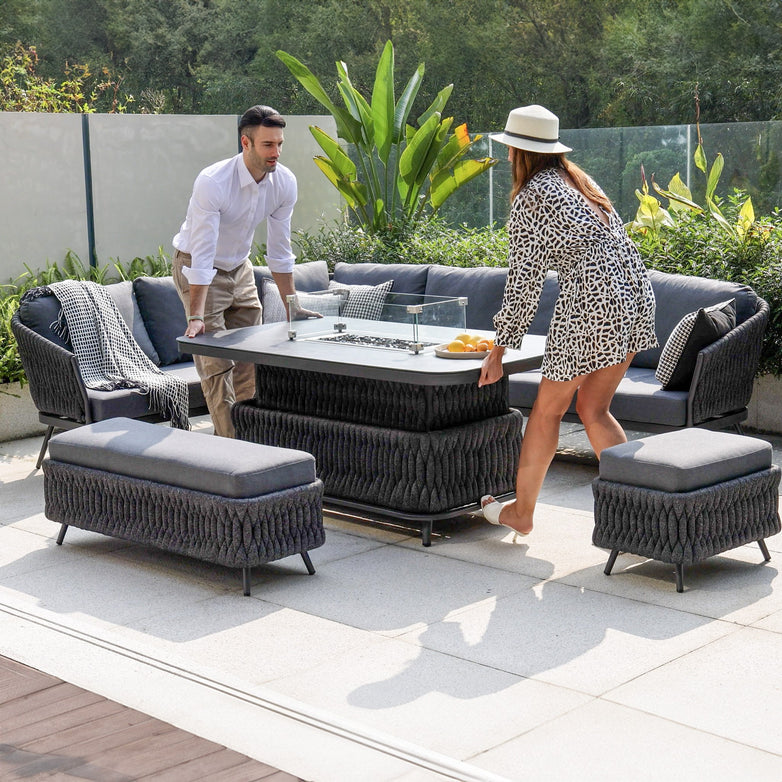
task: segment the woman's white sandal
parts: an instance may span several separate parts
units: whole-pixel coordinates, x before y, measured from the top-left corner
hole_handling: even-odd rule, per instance
[[[481,506],[484,517],[490,524],[497,526],[502,526],[512,531],[514,535],[512,542],[515,543],[518,536],[525,536],[529,534],[520,532],[500,521],[500,514],[503,507],[511,502],[501,503],[494,499],[493,495],[484,495],[481,499]]]

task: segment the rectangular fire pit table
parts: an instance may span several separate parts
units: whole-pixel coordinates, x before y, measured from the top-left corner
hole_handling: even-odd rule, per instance
[[[178,340],[182,351],[257,364],[256,398],[237,403],[232,411],[238,439],[307,451],[315,456],[318,475],[324,484],[324,506],[348,512],[420,524],[424,546],[430,545],[433,522],[477,511],[479,498],[488,492],[502,497],[513,492],[522,431],[522,415],[508,406],[508,375],[540,366],[545,338],[527,335],[521,350],[507,350],[503,362],[507,377],[495,384],[478,389],[481,359],[448,359],[437,356],[433,347],[454,338],[455,329],[424,325],[417,329],[417,342],[429,345],[417,353],[322,340],[342,318],[325,317],[317,322],[319,337],[289,338],[290,326],[286,321]],[[346,333],[380,334],[390,339],[408,339],[410,327],[400,323],[350,320]]]

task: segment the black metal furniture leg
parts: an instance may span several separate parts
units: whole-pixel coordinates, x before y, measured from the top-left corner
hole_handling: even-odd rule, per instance
[[[430,519],[429,521],[423,521],[421,532],[422,538],[422,542],[423,546],[427,547],[431,546],[431,539],[433,528],[433,523]]]
[[[675,565],[676,571],[676,589],[678,593],[682,593],[684,591],[683,574],[683,564],[679,563]]]
[[[63,541],[69,525],[66,523],[62,523],[56,542],[57,545],[62,545]]]
[[[764,558],[764,561],[768,562],[771,558],[770,554],[764,539],[760,539],[757,541],[760,548]]]
[[[251,596],[251,568],[249,567],[242,568],[243,588],[243,592],[244,596]]]
[[[611,553],[604,569],[604,575],[610,575],[618,555],[621,552],[617,549],[612,549]]]
[[[49,441],[53,433],[54,429],[54,425],[49,425],[45,434],[39,455],[36,464],[36,470],[40,468],[48,446]]]
[[[309,556],[308,552],[301,552],[301,556],[304,562],[307,569],[309,575],[315,574],[315,569],[313,565]]]

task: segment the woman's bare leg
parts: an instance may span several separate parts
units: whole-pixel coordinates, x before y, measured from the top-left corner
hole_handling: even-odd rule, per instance
[[[532,529],[534,508],[549,466],[556,452],[561,421],[582,378],[564,382],[555,382],[542,377],[536,399],[524,430],[516,481],[516,499],[504,506],[501,515],[501,522],[521,533],[527,533]]]
[[[584,426],[591,445],[598,458],[603,449],[626,441],[627,439],[623,429],[610,412],[609,408],[617,388],[635,354],[631,352],[623,363],[598,370],[582,378],[576,403],[576,410]]]

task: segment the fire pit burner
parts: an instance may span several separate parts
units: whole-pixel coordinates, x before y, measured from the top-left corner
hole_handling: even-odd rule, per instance
[[[428,342],[421,342],[417,343],[410,340],[363,334],[339,334],[332,336],[327,336],[319,337],[318,340],[360,346],[392,350],[409,351],[415,350],[416,347],[431,347],[438,343]]]

